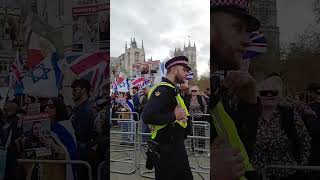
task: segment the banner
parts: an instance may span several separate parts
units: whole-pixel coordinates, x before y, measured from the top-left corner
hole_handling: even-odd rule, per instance
[[[82,6],[78,6],[73,8],[72,11],[73,16],[78,16],[92,14],[97,14],[98,12],[105,11],[109,11],[110,9],[110,4],[108,3],[104,3],[102,4],[86,5]]]
[[[52,153],[50,148],[49,147],[49,142],[51,130],[50,125],[51,123],[48,114],[38,114],[36,115],[27,115],[23,117],[23,133],[26,138],[24,148],[25,146],[25,152],[26,158],[31,159],[32,159],[45,156],[50,156]]]
[[[102,4],[97,4],[81,6],[74,7],[72,10],[73,20],[73,43],[76,47],[73,48],[80,51],[84,51],[82,50],[88,51],[93,50],[93,51],[100,47],[100,41],[106,41],[110,39],[110,6],[107,2]],[[101,49],[106,49],[109,43],[105,43]]]

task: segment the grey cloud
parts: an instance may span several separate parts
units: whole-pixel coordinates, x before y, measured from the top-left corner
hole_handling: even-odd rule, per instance
[[[111,0],[111,56],[120,56],[124,51],[124,45],[125,41],[130,41],[130,37],[135,37],[139,47],[141,44],[141,40],[144,40],[144,45],[146,52],[146,57],[155,56],[154,54],[162,54],[162,57],[156,57],[159,58],[164,58],[169,56],[170,50],[174,50],[174,47],[183,47],[183,42],[188,43],[188,35],[191,35],[191,43],[196,42],[196,44],[202,44],[201,51],[197,52],[199,56],[208,57],[209,55],[209,31],[210,27],[208,16],[209,18],[209,5],[208,9],[193,7],[193,4],[187,3],[193,0],[178,0],[174,1],[166,0],[159,1],[141,0],[137,4],[137,1],[123,0]],[[177,33],[177,30],[182,30],[179,35],[180,39],[164,39],[159,36],[162,34],[170,34],[174,32]],[[208,24],[204,23],[203,18],[207,18]]]

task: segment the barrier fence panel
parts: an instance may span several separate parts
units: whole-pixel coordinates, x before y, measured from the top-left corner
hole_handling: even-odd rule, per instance
[[[34,163],[45,164],[55,164],[72,165],[81,165],[86,167],[87,169],[89,179],[87,180],[92,180],[92,169],[89,163],[85,161],[75,160],[44,160],[26,159],[18,159],[17,162],[21,164],[22,163],[31,163],[36,164]]]
[[[147,143],[151,136],[149,126],[143,123],[141,119],[137,122],[133,120],[135,115],[139,119],[139,114],[135,113],[124,113],[118,118],[111,118],[112,121],[117,121],[118,127],[111,128],[110,135],[110,171],[114,173],[129,174],[133,174],[137,168],[141,177],[155,179],[154,170],[147,170],[145,167],[147,159],[146,154],[148,146]],[[195,121],[191,121],[192,134],[185,141],[185,143],[192,172],[199,174],[204,179],[209,179],[202,176],[204,175],[209,176],[210,164],[210,124],[205,121]],[[201,116],[210,116],[205,114],[201,114]],[[116,113],[121,115],[121,112]],[[118,164],[122,164],[122,167]]]
[[[108,166],[108,163],[111,163],[107,161],[104,161],[100,163],[97,168],[97,180],[103,180],[102,176],[103,178],[103,168],[106,166]],[[107,173],[109,173],[108,171]]]
[[[209,158],[210,160],[210,125],[208,122],[204,121],[194,121],[193,124],[193,137],[192,135],[193,142],[192,146],[194,147],[194,152],[199,164],[199,167],[205,169],[210,169]]]
[[[139,172],[142,177],[154,179],[155,178],[154,171],[155,170],[148,170],[145,168],[146,162],[146,158],[147,160],[146,154],[148,146],[147,143],[150,138],[151,138],[151,134],[148,125],[144,124],[141,119],[141,121],[138,124],[137,139],[138,141],[137,166],[139,170]]]
[[[136,165],[135,167],[136,159],[136,121],[133,120],[133,113],[126,113],[123,117],[127,118],[112,118],[112,121],[117,121],[118,127],[116,128],[111,128],[110,133],[110,171],[115,173],[128,174],[133,174],[136,170]]]
[[[203,119],[198,117],[202,117],[209,116],[211,115],[203,114],[197,114],[196,118],[194,117],[195,115],[192,116],[191,127],[192,130],[191,135],[189,135],[185,142],[187,151],[188,153],[189,161],[192,172],[197,173],[204,179],[210,178],[208,177],[207,177],[210,173],[210,124],[206,121],[198,121]],[[202,177],[206,176],[207,178]]]
[[[264,180],[269,180],[269,178],[267,176],[267,171],[271,169],[284,169],[289,170],[306,171],[316,171],[320,172],[320,166],[292,166],[276,165],[270,165],[263,169],[262,173],[263,179]]]

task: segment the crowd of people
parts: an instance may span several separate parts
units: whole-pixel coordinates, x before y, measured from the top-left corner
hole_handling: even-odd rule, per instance
[[[119,119],[128,119],[126,120],[134,119],[135,121],[139,121],[145,105],[148,99],[148,91],[151,89],[147,86],[141,87],[143,88],[134,87],[128,92],[115,92],[111,93],[111,110],[112,118]],[[208,114],[208,108],[209,102],[210,90],[211,89],[207,88],[201,92],[198,86],[190,86],[184,85],[181,89],[181,93],[183,98],[186,103],[186,105],[189,110],[191,115],[195,115],[193,119],[200,121],[206,121],[202,118],[203,114]],[[118,120],[111,120],[111,127],[118,127]],[[136,113],[139,115],[129,114],[131,113]],[[147,126],[144,128],[148,128]]]
[[[17,159],[29,159],[37,160],[41,159],[58,160],[82,160],[87,162],[91,165],[93,172],[92,177],[96,179],[97,173],[97,166],[108,157],[108,127],[107,118],[110,112],[107,100],[107,92],[97,99],[91,99],[90,94],[91,86],[88,80],[83,79],[79,79],[72,82],[72,87],[73,105],[66,105],[63,95],[59,95],[59,97],[47,98],[36,97],[25,95],[25,96],[6,101],[3,108],[0,112],[0,143],[2,153],[1,170],[1,174],[4,179],[22,179],[33,180],[42,177],[41,179],[88,179],[88,172],[85,166],[30,163],[19,163]]]

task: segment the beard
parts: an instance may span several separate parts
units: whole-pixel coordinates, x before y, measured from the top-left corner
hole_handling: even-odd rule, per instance
[[[74,102],[78,102],[81,98],[81,96],[79,95],[73,95],[72,99],[73,99]]]
[[[186,81],[182,78],[177,77],[179,76],[175,76],[175,82],[178,84],[184,84],[185,82]]]

